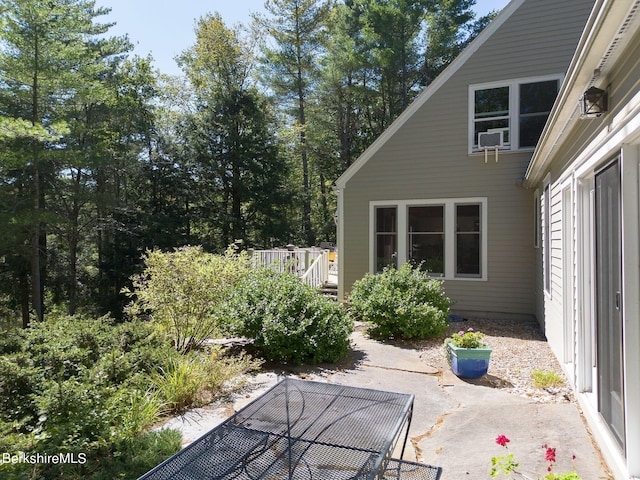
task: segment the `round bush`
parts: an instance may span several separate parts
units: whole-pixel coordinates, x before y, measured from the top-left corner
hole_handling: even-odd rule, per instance
[[[425,272],[406,263],[399,269],[388,268],[378,274],[368,274],[362,279],[354,283],[349,299],[351,317],[368,322],[372,325],[370,335],[380,338],[391,338],[399,336],[405,338],[427,338],[436,337],[444,333],[447,327],[447,319],[451,302],[442,289],[442,281],[432,278]]]
[[[319,294],[317,290],[304,284],[292,274],[283,274],[268,270],[255,270],[240,285],[233,300],[230,304],[228,314],[232,332],[254,340],[254,346],[258,348],[267,359],[301,364],[306,363],[335,362],[344,356],[349,349],[349,338],[353,325],[341,305]]]

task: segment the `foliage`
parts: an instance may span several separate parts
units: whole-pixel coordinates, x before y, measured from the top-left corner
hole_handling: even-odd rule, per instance
[[[209,402],[243,385],[244,373],[257,368],[261,364],[247,355],[232,356],[220,347],[212,347],[182,355],[168,345],[153,323],[136,320],[117,324],[108,317],[96,318],[50,314],[46,321],[35,323],[28,329],[7,331],[0,339],[0,452],[55,452],[87,455],[87,463],[80,465],[38,465],[32,472],[24,465],[0,465],[0,477],[6,478],[116,478],[110,474],[126,472],[128,464],[137,477],[180,448],[180,440],[175,433],[143,433],[165,414]]]
[[[473,328],[469,328],[466,332],[462,330],[456,333],[454,333],[444,341],[445,346],[450,343],[459,348],[488,348],[488,346],[482,341],[485,335],[484,333],[478,331],[474,331]]]
[[[228,382],[233,382],[234,389],[241,385],[237,381],[246,372],[257,369],[261,363],[247,356],[235,357],[224,357],[221,348],[210,348],[200,352],[192,352],[188,354],[173,358],[159,371],[152,374],[150,379],[160,396],[167,411],[174,413],[182,413],[189,407],[205,405],[214,397],[223,393]]]
[[[117,324],[108,318],[72,317],[51,314],[46,321],[34,323],[29,329],[7,331],[0,341],[0,452],[57,452],[76,455],[85,454],[90,460],[84,465],[28,465],[33,471],[27,471],[25,465],[2,465],[2,475],[19,478],[80,478],[89,477],[104,458],[123,457],[135,462],[132,449],[144,430],[157,421],[162,405],[158,395],[151,390],[147,377],[179,354],[165,344],[152,325],[139,321]],[[165,457],[172,452],[165,447],[151,457],[156,464],[160,455]]]
[[[326,42],[326,26],[330,9],[330,2],[326,0],[266,0],[265,7],[270,17],[256,16],[255,20],[273,41],[263,43],[262,73],[271,89],[281,101],[282,111],[291,118],[296,135],[292,154],[300,158],[302,218],[304,242],[310,246],[315,244],[316,235],[312,225],[310,148],[307,136],[309,99],[318,79],[318,62],[320,53]]]
[[[280,143],[274,134],[274,118],[271,105],[255,86],[252,76],[255,62],[254,39],[244,38],[238,28],[226,28],[219,14],[199,18],[196,28],[196,43],[179,57],[179,62],[192,84],[195,109],[184,116],[184,126],[178,130],[179,137],[186,146],[183,152],[191,166],[193,191],[186,194],[192,198],[196,192],[191,208],[196,214],[192,219],[194,230],[215,232],[214,239],[206,239],[218,250],[238,240],[254,245],[264,245],[276,239],[288,241],[288,216],[283,211],[293,202],[288,182],[290,175],[288,160],[281,153]]]
[[[227,310],[231,328],[234,333],[253,339],[255,345],[267,359],[301,364],[306,363],[335,362],[344,356],[349,349],[349,336],[352,330],[352,323],[347,317],[342,306],[318,293],[316,289],[304,284],[293,274],[282,274],[269,270],[255,270],[240,285]]]
[[[112,480],[118,478],[136,478],[142,475],[181,449],[182,437],[178,430],[163,429],[158,431],[145,432],[137,434],[125,440],[116,440],[110,448],[91,451],[85,456],[75,455],[76,464],[64,464],[32,465],[27,463],[9,464],[0,464],[0,473],[3,479],[12,480],[35,480],[61,478],[72,480]],[[8,449],[7,452],[16,450]]]
[[[561,376],[556,373],[551,371],[533,370],[531,374],[534,384],[535,388],[545,389],[555,387],[560,387],[565,385],[565,381]]]
[[[514,454],[509,452],[508,445],[511,441],[504,435],[499,435],[496,439],[496,443],[506,449],[508,453],[506,454],[491,457],[492,467],[490,471],[491,478],[496,478],[502,474],[506,476],[513,474],[519,478],[528,479],[533,479],[520,471],[520,463],[515,461]],[[544,480],[581,480],[581,477],[576,473],[575,468],[570,472],[566,473],[554,473],[553,469],[556,462],[556,448],[550,447],[546,444],[541,445],[545,452],[545,459],[547,466],[546,474],[539,479]],[[575,462],[576,457],[573,455],[572,460]]]
[[[247,275],[250,268],[246,254],[236,255],[230,248],[224,256],[209,254],[203,251],[201,247],[183,247],[171,252],[149,251],[144,255],[145,267],[143,274],[133,277],[133,291],[126,290],[132,300],[127,312],[132,316],[150,314],[153,322],[157,323],[169,336],[176,350],[182,353],[201,348],[205,341],[220,333],[220,315],[218,307],[230,297],[235,286]]]
[[[380,274],[369,274],[355,283],[349,297],[350,315],[354,318],[371,323],[373,326],[370,331],[373,336],[383,338],[391,338],[399,336],[406,338],[426,338],[439,336],[447,329],[447,319],[451,302],[442,289],[443,281],[432,278],[425,272],[406,263],[399,269],[387,268]]]
[[[13,269],[23,296],[23,322],[27,324],[29,319],[25,305],[29,304],[28,292],[32,291],[30,303],[37,319],[42,320],[44,312],[45,263],[47,256],[46,228],[61,222],[50,210],[46,201],[58,180],[68,174],[69,158],[77,167],[81,157],[68,154],[90,135],[79,138],[71,127],[76,119],[72,113],[75,105],[93,103],[103,92],[103,86],[113,59],[131,46],[125,40],[105,37],[108,26],[95,20],[108,12],[104,9],[95,8],[94,2],[83,0],[47,3],[25,0],[3,1],[0,20],[0,109],[7,120],[3,121],[1,141],[7,141],[6,155],[0,171],[0,178],[7,182],[6,197],[13,226],[10,239],[2,243],[12,258]],[[32,266],[30,273],[23,265],[27,259]],[[69,208],[80,208],[78,202],[70,202]],[[76,193],[66,190],[70,198]]]
[[[127,298],[121,292],[142,269],[142,252],[197,244],[217,253],[236,240],[257,248],[335,239],[333,182],[483,26],[473,22],[469,10],[472,0],[374,2],[370,0],[349,0],[344,2],[272,0],[253,31],[224,25],[218,14],[196,20],[194,44],[179,56],[185,78],[167,78],[154,70],[151,59],[131,55],[132,46],[126,36],[110,37],[110,24],[101,22],[108,10],[83,0],[48,3],[34,0],[6,0],[0,12],[0,225],[0,310],[6,308],[25,325],[61,304],[69,314],[90,312],[121,319]],[[268,46],[258,57],[256,46]]]

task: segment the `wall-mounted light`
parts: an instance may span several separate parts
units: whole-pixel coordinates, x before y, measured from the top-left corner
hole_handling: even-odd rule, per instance
[[[593,86],[584,92],[580,102],[582,115],[583,118],[595,118],[599,117],[608,110],[608,100],[607,91],[598,88]]]

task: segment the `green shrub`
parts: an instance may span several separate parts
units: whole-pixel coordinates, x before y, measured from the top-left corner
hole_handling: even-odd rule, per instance
[[[368,274],[362,279],[354,283],[349,299],[350,314],[353,318],[368,322],[372,325],[370,335],[380,338],[391,338],[399,336],[405,338],[428,338],[438,336],[445,332],[451,302],[442,290],[442,281],[430,277],[428,273],[405,263],[400,269],[386,268],[381,274]]]
[[[253,339],[255,345],[267,359],[301,364],[306,363],[335,362],[344,356],[349,349],[349,338],[353,325],[341,305],[319,294],[316,289],[304,284],[293,274],[282,274],[268,270],[255,270],[239,286],[229,308],[228,313],[233,333]]]
[[[156,371],[171,356],[180,356],[174,349],[162,343],[162,338],[154,333],[156,327],[139,321],[117,324],[109,318],[98,319],[50,315],[45,322],[34,322],[30,328],[19,332],[9,332],[0,343],[3,353],[0,357],[0,452],[35,452],[86,453],[92,457],[94,466],[101,463],[101,458],[117,455],[122,443],[158,420],[159,402],[154,405],[153,395],[145,399],[143,394],[135,394],[136,390],[145,392],[149,389],[148,372]],[[58,478],[57,467],[45,466],[4,466],[0,467],[0,478]],[[68,478],[85,478],[80,474]]]
[[[166,366],[162,367],[160,371],[154,374],[149,378],[171,412],[183,412],[188,407],[196,403],[201,384],[204,378],[204,370],[201,362],[193,360],[192,355],[187,356],[181,356],[170,359]]]
[[[116,441],[111,447],[86,452],[85,463],[69,464],[58,464],[0,463],[0,478],[8,480],[30,480],[53,479],[78,480],[95,480],[132,479],[137,478],[180,450],[182,439],[181,433],[175,430],[163,429],[158,431],[144,432],[129,438]],[[18,451],[13,447],[5,452],[13,452]],[[75,459],[82,459],[77,454]]]
[[[27,427],[37,415],[37,408],[34,402],[34,395],[39,389],[39,380],[42,374],[33,364],[29,356],[23,353],[0,356],[0,421],[14,423],[18,432],[23,433],[28,431]]]
[[[157,392],[167,412],[180,413],[189,408],[204,405],[217,396],[227,391],[226,386],[237,388],[241,385],[244,373],[257,369],[261,364],[245,355],[230,357],[225,356],[221,347],[210,347],[205,350],[177,356],[170,359],[164,367],[149,377]]]
[[[220,318],[218,307],[229,298],[238,282],[248,274],[249,262],[245,254],[237,255],[230,250],[223,256],[205,253],[201,247],[184,247],[171,252],[147,251],[144,257],[145,269],[142,274],[133,278],[133,291],[124,291],[133,299],[127,311],[134,316],[150,313],[152,318],[171,338],[176,350],[183,353],[202,347],[205,341],[219,334]]]

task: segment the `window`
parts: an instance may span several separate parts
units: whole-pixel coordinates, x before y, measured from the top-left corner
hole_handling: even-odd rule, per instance
[[[460,205],[456,205],[456,276],[481,276],[481,257],[480,253],[481,241],[480,220],[481,208],[480,204]]]
[[[494,84],[475,85],[470,87],[471,124],[470,129],[470,152],[478,151],[478,134],[482,132],[494,133],[498,131],[502,133],[504,149],[530,149],[535,147],[551,110],[559,89],[559,76],[538,79],[516,80]]]
[[[504,145],[509,145],[510,118],[509,115],[510,90],[508,86],[501,87],[475,90],[474,107],[474,146],[477,147],[478,135],[481,132],[502,131]]]
[[[444,275],[444,256],[445,242],[444,227],[444,206],[440,205],[434,206],[424,206],[408,207],[408,260],[417,265],[420,264],[430,272],[441,275]]]
[[[447,279],[487,280],[487,250],[486,243],[487,221],[487,198],[477,198],[410,200],[371,202],[370,212],[371,226],[370,256],[372,272],[378,272],[388,265],[399,267],[405,262],[420,265],[435,276]]]
[[[390,266],[397,267],[397,207],[376,207],[376,221],[375,234],[376,238],[375,242],[376,254],[376,272],[382,271],[385,267]]]
[[[558,92],[558,80],[551,80],[549,81],[527,83],[520,85],[519,106],[519,144],[520,148],[535,148],[551,110]]]

